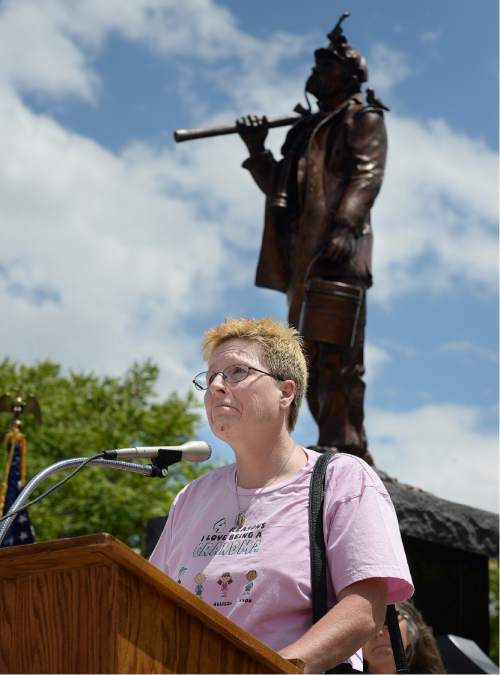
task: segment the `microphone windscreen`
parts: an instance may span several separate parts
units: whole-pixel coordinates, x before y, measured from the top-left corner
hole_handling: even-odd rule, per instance
[[[208,460],[211,456],[211,448],[208,443],[201,441],[189,441],[178,448],[182,451],[183,459],[193,462],[200,462]]]

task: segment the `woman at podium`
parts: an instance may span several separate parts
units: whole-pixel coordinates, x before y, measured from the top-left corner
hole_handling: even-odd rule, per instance
[[[393,505],[378,475],[362,459],[343,453],[335,454],[327,468],[323,518],[328,569],[328,612],[312,626],[308,506],[310,477],[319,453],[296,444],[291,436],[307,386],[307,368],[300,337],[293,327],[271,320],[230,319],[204,334],[203,352],[208,368],[193,379],[196,388],[205,392],[205,408],[211,430],[234,449],[235,463],[212,471],[187,485],[177,496],[171,508],[167,524],[149,561],[283,656],[303,660],[306,672],[320,672],[336,667],[338,672],[362,671],[361,646],[383,625],[386,605],[407,599],[414,592]]]

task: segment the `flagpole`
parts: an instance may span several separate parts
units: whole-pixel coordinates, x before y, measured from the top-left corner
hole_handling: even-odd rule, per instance
[[[0,412],[11,412],[11,417],[8,430],[4,438],[6,453],[3,477],[0,487],[0,514],[4,515],[11,510],[13,505],[26,483],[27,471],[26,460],[27,446],[26,437],[22,430],[22,416],[26,413],[32,413],[38,422],[41,422],[41,412],[38,400],[30,394],[25,401],[17,390],[14,399],[8,394],[0,395]],[[27,512],[20,514],[15,526],[5,545],[34,543],[34,533]]]
[[[3,479],[0,485],[0,514],[4,515],[4,508],[6,499],[8,483],[8,478],[10,473],[15,447],[15,443],[12,443],[12,432],[8,431],[5,436],[4,441],[7,449],[5,465],[3,475]]]

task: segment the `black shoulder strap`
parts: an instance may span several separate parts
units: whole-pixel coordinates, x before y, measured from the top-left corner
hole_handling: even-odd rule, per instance
[[[335,453],[328,451],[320,456],[315,464],[311,478],[309,497],[309,522],[312,604],[312,623],[316,623],[327,611],[327,571],[326,552],[323,523],[323,513],[325,486],[325,477],[328,464]],[[409,672],[401,636],[395,605],[388,605],[386,617],[397,673],[405,674]]]
[[[389,635],[395,663],[397,674],[408,674],[409,672],[401,634],[397,612],[394,604],[392,604],[387,606],[386,615],[386,622],[388,627]]]
[[[309,498],[309,522],[311,577],[312,597],[312,623],[316,622],[327,612],[327,586],[326,582],[327,576],[326,555],[323,524],[323,509],[325,485],[325,477],[328,463],[334,455],[334,452],[327,451],[318,458],[314,467],[311,479]]]

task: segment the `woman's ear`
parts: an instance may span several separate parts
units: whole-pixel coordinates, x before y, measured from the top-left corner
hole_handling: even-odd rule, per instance
[[[292,404],[295,397],[296,389],[296,383],[292,380],[288,379],[283,381],[280,383],[281,393],[280,405],[284,408],[289,408]]]

